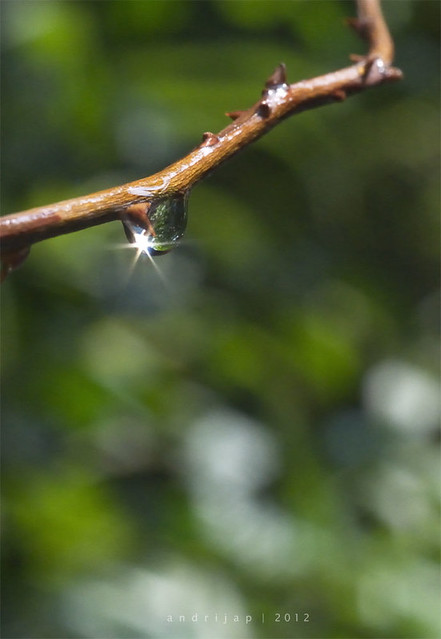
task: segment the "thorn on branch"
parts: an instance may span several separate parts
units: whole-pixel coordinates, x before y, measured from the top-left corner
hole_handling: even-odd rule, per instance
[[[150,207],[150,203],[140,203],[128,207],[121,215],[121,219],[125,235],[130,244],[137,244],[136,235],[136,229],[142,229],[150,235],[150,236],[155,237],[156,235],[155,231],[151,223],[148,215],[148,211]]]
[[[364,40],[368,40],[370,32],[371,22],[368,18],[349,17],[344,20],[357,34],[359,36]]]
[[[202,138],[202,142],[201,146],[212,146],[218,143],[219,141],[219,137],[211,132],[204,132]]]
[[[233,120],[233,121],[237,119],[247,111],[244,110],[236,110],[234,111],[226,112],[225,115]]]
[[[342,90],[336,90],[333,94],[334,99],[339,102],[340,102],[344,101],[347,97],[347,95],[345,91],[341,89]]]
[[[131,223],[144,229],[148,231],[152,234],[155,234],[149,220],[148,213],[151,204],[149,201],[144,203],[134,204],[126,208],[122,214],[121,213],[121,218],[124,224],[124,219],[128,218]]]
[[[355,63],[361,62],[367,59],[367,57],[366,55],[354,54],[350,54],[349,57],[350,60]]]
[[[268,89],[274,88],[282,84],[287,84],[286,71],[286,66],[284,63],[280,63],[266,81],[265,84],[265,88]]]
[[[1,258],[1,268],[0,281],[3,282],[9,273],[19,267],[26,259],[30,252],[30,245],[17,251],[10,253],[4,253]]]

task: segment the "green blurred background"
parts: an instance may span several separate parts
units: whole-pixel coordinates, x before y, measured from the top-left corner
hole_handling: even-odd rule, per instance
[[[432,638],[440,636],[438,604],[439,459],[438,410],[439,1],[384,1],[405,80],[287,120],[195,187],[189,201],[189,225],[183,246],[156,261],[161,277],[146,259],[132,269],[133,252],[118,250],[125,237],[118,222],[36,244],[25,264],[8,278],[2,289],[3,411],[3,637],[8,638],[337,638]],[[356,10],[350,1],[104,1],[76,2],[2,1],[3,93],[3,214],[138,179],[160,170],[198,144],[203,131],[218,131],[228,124],[224,112],[248,107],[258,99],[265,80],[279,62],[286,62],[290,83],[346,66],[349,53],[364,53],[364,46],[342,22]]]

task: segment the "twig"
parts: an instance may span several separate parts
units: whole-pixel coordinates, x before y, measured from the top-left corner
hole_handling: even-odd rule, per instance
[[[121,218],[132,205],[187,192],[197,182],[234,154],[264,134],[288,116],[329,103],[341,101],[353,94],[384,83],[399,80],[402,76],[401,70],[390,66],[393,58],[393,43],[382,14],[379,0],[357,0],[358,18],[347,20],[368,42],[369,50],[366,56],[350,56],[356,62],[348,67],[325,75],[291,84],[286,83],[285,66],[280,64],[267,81],[261,98],[248,110],[226,113],[234,121],[218,134],[204,133],[202,142],[186,156],[150,177],[85,196],[27,210],[0,218],[0,241],[3,254],[4,273],[9,272],[25,259],[31,244],[38,241]]]

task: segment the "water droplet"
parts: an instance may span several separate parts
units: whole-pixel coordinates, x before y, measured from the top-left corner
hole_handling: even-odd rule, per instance
[[[145,224],[141,226],[142,221],[138,215],[137,220],[127,215],[123,221],[127,237],[131,243],[135,244],[140,252],[153,256],[162,255],[175,248],[184,234],[187,222],[187,205],[188,193],[166,198],[156,199],[152,201],[145,216]]]

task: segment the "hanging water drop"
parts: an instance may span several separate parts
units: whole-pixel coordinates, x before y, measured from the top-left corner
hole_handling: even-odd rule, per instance
[[[152,256],[162,255],[175,248],[184,234],[187,222],[187,205],[188,193],[181,193],[167,198],[154,199],[151,203],[142,205],[134,205],[128,209],[123,217],[123,223],[127,239],[142,253]]]

